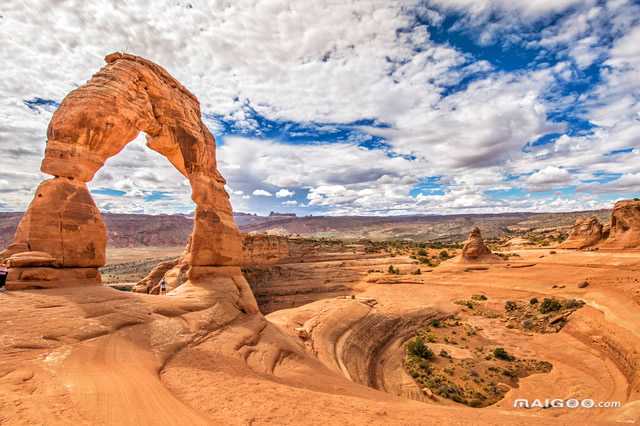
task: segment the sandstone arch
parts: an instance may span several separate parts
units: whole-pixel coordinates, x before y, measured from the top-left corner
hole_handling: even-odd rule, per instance
[[[106,230],[100,214],[86,186],[107,159],[117,154],[142,131],[146,134],[148,146],[166,157],[190,182],[196,208],[193,232],[184,257],[194,274],[196,267],[215,267],[240,265],[242,254],[241,237],[233,219],[228,195],[224,188],[225,180],[216,169],[215,140],[201,119],[198,99],[161,67],[143,58],[123,53],[112,53],[105,58],[107,64],[85,84],[68,94],[53,115],[47,131],[47,144],[40,171],[55,177],[41,183],[17,230],[14,242],[0,257],[10,267],[9,286],[17,288],[50,287],[99,283],[97,268],[105,264]],[[225,275],[242,276],[239,271],[225,269]]]

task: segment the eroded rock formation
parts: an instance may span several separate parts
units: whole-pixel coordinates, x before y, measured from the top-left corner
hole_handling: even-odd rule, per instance
[[[242,243],[243,253],[240,261],[240,265],[245,266],[261,266],[272,265],[283,261],[289,258],[290,252],[289,245],[290,243],[288,238],[279,236],[246,234],[242,236]],[[167,286],[167,290],[171,291],[187,281],[188,277],[187,273],[189,265],[187,259],[190,243],[189,243],[185,252],[181,257],[158,264],[150,273],[133,287],[134,292],[154,294],[159,294],[159,282],[164,279]]]
[[[569,234],[568,238],[559,246],[560,248],[575,249],[582,249],[596,245],[603,239],[603,226],[596,216],[592,216],[590,217],[581,217],[577,219]]]
[[[612,212],[611,221],[608,238],[600,246],[604,248],[622,249],[631,248],[640,248],[640,200],[624,200],[616,203]]]
[[[243,236],[243,265],[266,265],[278,262],[289,257],[290,253],[289,244],[289,240],[287,237],[259,234],[257,235],[249,234]]]
[[[485,244],[482,238],[480,228],[474,227],[463,247],[462,254],[460,258],[460,262],[477,263],[484,263],[501,261],[500,257],[494,255],[491,251]]]
[[[53,115],[47,131],[47,144],[40,171],[55,177],[40,185],[16,232],[14,244],[0,254],[0,260],[11,266],[8,288],[32,288],[61,286],[67,274],[87,278],[73,283],[96,284],[100,279],[96,269],[105,264],[106,229],[86,186],[108,158],[117,154],[142,131],[147,135],[147,146],[163,155],[189,180],[196,208],[193,232],[183,261],[188,267],[188,280],[196,278],[200,286],[205,283],[207,275],[215,274],[215,267],[240,265],[242,261],[242,239],[233,219],[229,198],[224,188],[225,181],[216,169],[215,140],[202,121],[198,99],[162,68],[143,58],[115,52],[105,58],[107,64],[85,84],[68,94]],[[236,283],[240,296],[245,288],[239,267],[224,269],[224,277],[234,276],[228,282]],[[24,268],[39,268],[35,274]]]

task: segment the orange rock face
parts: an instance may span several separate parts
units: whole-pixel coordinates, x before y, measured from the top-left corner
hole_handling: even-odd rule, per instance
[[[132,55],[115,53],[105,57],[107,64],[85,84],[67,95],[53,115],[47,131],[48,139],[41,171],[56,177],[42,183],[17,230],[14,244],[0,255],[0,259],[12,264],[11,257],[22,252],[40,252],[33,262],[42,263],[49,256],[48,265],[61,268],[99,267],[105,264],[106,231],[99,212],[85,185],[104,164],[107,159],[117,154],[142,131],[147,135],[147,146],[165,156],[190,182],[196,211],[192,236],[184,259],[188,265],[207,266],[228,266],[242,264],[242,239],[233,219],[229,198],[224,188],[225,180],[216,169],[215,140],[202,121],[198,100],[165,70],[154,63]],[[29,259],[22,259],[20,265],[29,265]]]
[[[14,242],[28,245],[29,251],[44,252],[54,258],[53,265],[64,267],[99,267],[105,265],[106,229],[99,212],[84,182],[62,178],[54,178],[41,183],[37,189],[36,194],[17,229]]]
[[[241,266],[271,265],[289,259],[290,254],[289,239],[285,237],[268,235],[248,235],[242,235],[242,243],[243,252]],[[159,283],[164,278],[168,291],[171,291],[183,284],[188,280],[189,265],[187,262],[187,256],[189,252],[191,242],[188,243],[187,249],[184,255],[178,258],[161,263],[151,270],[148,275],[141,280],[133,287],[132,291],[142,293],[159,294]]]
[[[265,265],[272,264],[287,258],[290,256],[289,241],[287,237],[268,235],[243,235],[243,265]]]
[[[595,216],[587,217],[578,218],[575,224],[572,228],[568,237],[559,247],[569,249],[581,249],[594,246],[600,242],[603,238],[603,226]]]
[[[476,226],[471,232],[464,246],[463,245],[462,255],[460,259],[463,262],[479,262],[477,263],[498,261],[501,259],[492,253],[490,249],[486,246],[482,238],[480,229]]]
[[[640,201],[632,200],[624,200],[616,203],[612,212],[610,231],[607,240],[602,243],[600,247],[607,248],[621,249],[630,248],[640,248]]]

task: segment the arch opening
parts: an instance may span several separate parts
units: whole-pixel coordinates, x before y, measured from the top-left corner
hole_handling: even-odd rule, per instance
[[[53,115],[47,131],[47,144],[40,171],[52,176],[42,182],[18,227],[13,243],[0,254],[0,260],[10,267],[7,288],[48,288],[100,284],[99,268],[105,264],[107,237],[105,224],[87,186],[108,159],[116,155],[142,132],[146,135],[146,145],[166,158],[190,182],[192,199],[195,205],[194,226],[182,260],[189,266],[189,279],[203,282],[218,268],[219,273],[233,278],[236,296],[241,295],[252,312],[255,301],[238,268],[242,259],[242,238],[234,222],[229,197],[224,188],[225,181],[216,168],[215,139],[201,119],[198,99],[161,67],[143,58],[123,53],[112,53],[105,58],[107,64],[86,83],[68,94]]]

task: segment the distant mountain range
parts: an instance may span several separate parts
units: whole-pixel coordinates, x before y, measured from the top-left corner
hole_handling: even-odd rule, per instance
[[[597,215],[602,222],[609,222],[610,210],[597,210],[599,211],[559,213],[517,213],[483,214],[386,216],[381,217],[361,216],[314,216],[298,217],[276,214],[261,216],[243,213],[233,214],[241,232],[271,233],[281,235],[299,235],[309,237],[319,237],[349,239],[358,239],[365,238],[375,240],[408,239],[419,241],[463,241],[473,226],[479,226],[486,238],[494,238],[548,228],[567,228],[574,223],[577,217],[587,215]],[[109,244],[114,247],[165,246],[180,246],[185,244],[192,228],[192,217],[185,215],[165,215],[119,214],[103,213],[104,219],[107,225],[109,234]],[[19,212],[0,213],[0,249],[11,243],[18,223],[23,213]]]

